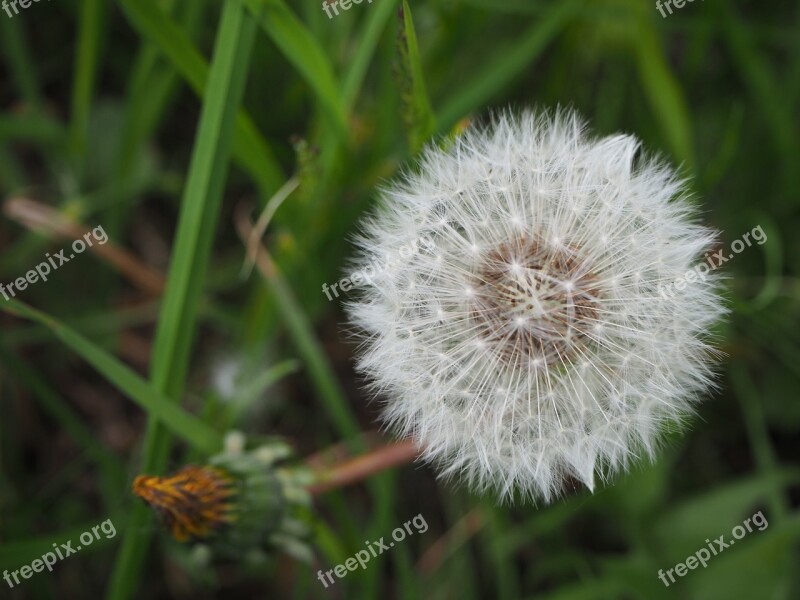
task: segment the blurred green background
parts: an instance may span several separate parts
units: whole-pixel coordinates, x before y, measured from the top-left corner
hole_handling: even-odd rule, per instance
[[[790,0],[689,2],[664,18],[651,0],[413,0],[404,13],[398,0],[363,1],[329,18],[319,0],[55,0],[0,12],[0,283],[11,283],[90,228],[101,226],[110,238],[0,305],[0,570],[14,570],[110,517],[118,532],[13,588],[0,581],[1,598],[399,598],[794,600],[800,598],[800,396],[800,280],[798,276],[800,208],[800,5]],[[340,302],[328,302],[320,287],[341,277],[355,223],[375,199],[375,187],[412,162],[421,145],[504,107],[553,106],[573,105],[600,135],[628,131],[684,169],[707,223],[721,230],[724,247],[760,225],[769,241],[747,249],[725,265],[732,316],[721,329],[720,389],[709,395],[684,435],[670,436],[656,464],[643,464],[593,495],[577,489],[549,506],[504,506],[442,482],[424,465],[402,467],[316,499],[312,564],[275,554],[268,568],[250,569],[238,562],[198,572],[129,489],[137,473],[163,474],[213,453],[228,429],[285,437],[302,458],[344,441],[377,429],[377,404],[370,404],[354,371]],[[287,183],[293,191],[275,213],[263,240],[276,264],[270,276],[241,276],[245,250],[235,224],[256,216]],[[667,588],[656,576],[761,510],[770,523]],[[316,577],[420,513],[430,526],[326,589]]]

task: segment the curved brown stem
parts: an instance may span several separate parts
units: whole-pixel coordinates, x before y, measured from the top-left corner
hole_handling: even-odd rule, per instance
[[[10,219],[33,231],[37,231],[53,239],[80,239],[89,233],[91,229],[82,224],[72,222],[57,210],[45,204],[29,198],[21,197],[14,197],[7,200],[2,206],[2,212]],[[132,253],[108,240],[102,244],[90,245],[88,250],[96,254],[124,276],[134,285],[146,293],[155,296],[160,296],[163,292],[165,284],[165,276],[155,269],[145,264]]]
[[[413,440],[406,439],[402,441],[382,446],[363,455],[350,459],[326,469],[321,469],[316,472],[316,481],[308,488],[312,494],[318,494],[358,482],[363,480],[370,476],[390,468],[412,462],[420,455],[420,449]]]

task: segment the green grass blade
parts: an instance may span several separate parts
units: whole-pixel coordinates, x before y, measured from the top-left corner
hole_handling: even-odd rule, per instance
[[[724,38],[737,65],[754,98],[762,109],[763,117],[777,148],[786,155],[790,155],[797,150],[795,121],[788,106],[782,101],[784,95],[780,93],[779,85],[773,75],[771,66],[764,60],[753,44],[747,28],[727,5],[720,4],[718,11],[721,17]]]
[[[99,520],[84,522],[67,530],[55,533],[49,533],[45,536],[16,541],[4,542],[0,548],[0,562],[3,566],[20,565],[32,562],[47,552],[53,550],[53,543],[64,542],[77,539],[84,532],[91,529],[91,527],[97,525]],[[125,524],[125,515],[121,513],[116,513],[102,519],[110,518],[117,531]],[[101,537],[92,544],[91,549],[87,548],[86,551],[90,552],[94,549],[113,543],[114,538]]]
[[[674,157],[683,164],[692,173],[695,166],[691,124],[688,108],[679,83],[670,69],[666,57],[653,27],[645,23],[641,23],[634,41],[637,68],[640,82],[663,135]]]
[[[126,99],[125,122],[115,167],[117,176],[125,178],[132,167],[133,158],[143,142],[152,132],[161,115],[166,110],[170,94],[178,78],[176,70],[169,64],[165,64],[157,46],[150,40],[144,39],[141,44],[127,81],[126,90]],[[163,10],[172,17],[175,0],[171,0],[163,5]],[[202,6],[203,2],[195,2],[193,6]]]
[[[1,18],[0,23],[0,39],[12,78],[16,84],[17,91],[26,104],[35,109],[41,108],[41,96],[39,83],[36,76],[37,71],[35,67],[25,40],[22,34],[23,30],[18,24],[6,18]]]
[[[357,420],[337,379],[321,345],[314,335],[313,328],[307,317],[300,308],[301,304],[295,297],[289,285],[276,265],[272,262],[272,273],[265,280],[276,301],[278,309],[295,344],[309,371],[309,375],[313,384],[323,401],[326,410],[338,433],[353,443],[355,450],[361,450],[360,429]]]
[[[385,0],[376,4],[369,14],[358,43],[356,52],[346,72],[342,89],[343,102],[348,111],[352,110],[360,88],[364,80],[371,60],[378,44],[380,37],[396,8],[398,0]]]
[[[286,58],[303,77],[314,92],[334,128],[340,136],[345,136],[347,131],[347,118],[344,104],[341,99],[331,63],[326,54],[317,41],[303,24],[282,0],[242,0],[251,11],[261,27]]]
[[[120,236],[122,228],[136,202],[136,197],[131,188],[135,167],[147,141],[151,138],[166,115],[179,87],[180,77],[173,65],[164,59],[154,42],[145,39],[135,61],[126,90],[127,97],[124,121],[116,154],[112,184],[114,189],[115,207],[108,220],[107,230],[114,236]],[[193,0],[184,4],[184,10],[180,11],[177,18],[191,39],[197,31],[206,8],[206,0]],[[175,0],[164,4],[164,10],[169,12],[174,8]]]
[[[99,64],[101,49],[101,40],[104,29],[105,9],[105,2],[101,0],[84,0],[80,5],[79,37],[75,65],[72,93],[72,119],[70,127],[70,148],[77,158],[84,154],[92,100]]]
[[[4,144],[0,143],[0,193],[5,194],[18,188],[23,187],[24,179],[23,172],[15,153],[11,152],[9,146]]]
[[[733,388],[740,403],[752,452],[758,469],[770,481],[769,490],[769,502],[772,515],[778,520],[785,520],[790,512],[790,508],[785,497],[780,480],[777,476],[780,466],[769,437],[769,427],[765,416],[759,391],[746,366],[740,363],[733,363],[729,369],[729,375]]]
[[[402,21],[398,31],[398,82],[403,108],[403,112],[411,153],[416,154],[436,131],[436,121],[427,93],[422,70],[421,58],[412,16],[407,0],[403,0]]]
[[[208,83],[208,64],[177,23],[151,0],[118,0],[135,30],[155,44],[199,97],[203,98]],[[258,131],[252,118],[242,109],[236,118],[236,136],[234,148],[234,156],[238,162],[256,182],[264,197],[269,197],[279,188],[283,181],[283,175],[268,144]]]
[[[549,5],[544,15],[523,35],[522,39],[505,49],[496,53],[487,63],[480,68],[460,90],[456,91],[439,112],[439,132],[449,132],[459,120],[487,103],[538,57],[544,50],[566,26],[571,19],[578,14],[584,3],[582,0],[565,0]]]
[[[290,374],[294,373],[300,369],[300,365],[299,361],[293,360],[287,360],[273,366],[257,376],[242,389],[240,395],[236,400],[234,410],[236,413],[240,413],[255,403],[258,398],[271,386]]]
[[[215,418],[214,424],[221,424],[227,430],[241,425],[242,420],[257,401],[263,398],[266,391],[282,379],[300,370],[302,365],[299,360],[290,359],[271,366],[248,381],[236,390],[234,398],[224,403],[224,412]]]
[[[66,138],[65,130],[61,123],[49,116],[32,114],[16,115],[6,115],[0,114],[0,142],[11,140],[33,142],[45,144],[58,144],[63,142]]]
[[[311,323],[303,312],[289,285],[276,265],[270,261],[270,270],[269,277],[265,277],[265,282],[275,298],[279,312],[285,321],[287,329],[308,369],[311,380],[322,400],[324,407],[337,431],[346,441],[353,452],[363,451],[364,447],[357,418],[353,412],[320,343],[316,338]],[[394,477],[392,473],[385,472],[371,477],[365,482],[371,494],[374,503],[373,518],[368,531],[369,536],[374,537],[388,528],[391,519],[394,497]],[[379,570],[365,573],[365,597],[376,597],[379,582]]]
[[[58,392],[51,388],[42,376],[17,356],[0,346],[0,357],[8,373],[29,389],[32,395],[47,413],[53,417],[78,447],[83,447],[87,455],[98,464],[101,470],[101,483],[107,510],[115,509],[114,500],[118,499],[125,482],[125,470],[121,461],[114,452],[97,440],[94,433],[84,422],[81,416],[74,411]]]
[[[206,86],[208,77],[208,64],[176,21],[152,0],[118,0],[132,27],[141,35],[155,45],[173,65],[194,91],[202,96]]]
[[[186,186],[181,205],[181,210],[167,285],[154,347],[151,378],[158,392],[177,399],[183,388],[196,321],[198,305],[213,241],[233,142],[235,118],[243,95],[256,26],[238,2],[226,2],[223,7],[215,48]],[[135,595],[149,540],[141,531],[150,518],[147,508],[137,504],[132,512],[113,574],[108,596],[109,600],[122,600]],[[166,466],[171,437],[152,417],[148,424],[142,469],[147,472],[161,473]]]
[[[753,97],[776,148],[785,164],[784,171],[788,186],[796,191],[800,185],[800,178],[796,166],[800,157],[799,129],[791,104],[786,102],[786,96],[781,89],[781,85],[774,76],[772,67],[763,57],[752,41],[752,33],[744,24],[733,8],[722,2],[715,9],[720,18],[724,37],[734,61],[739,70]]]
[[[168,401],[164,393],[157,390],[128,367],[74,331],[53,318],[14,299],[2,302],[0,306],[5,312],[29,319],[47,327],[64,343],[90,364],[121,392],[140,406],[152,417],[194,446],[207,452],[213,452],[221,447],[221,437],[200,419],[186,412],[176,405]]]
[[[89,335],[104,336],[117,336],[125,327],[135,327],[155,322],[157,318],[158,305],[154,302],[128,308],[103,311],[85,316],[62,320],[61,323],[85,336]],[[42,343],[52,339],[52,335],[49,329],[45,326],[34,323],[26,327],[16,327],[11,331],[4,333],[2,342],[5,347],[12,349],[21,345],[33,345]]]

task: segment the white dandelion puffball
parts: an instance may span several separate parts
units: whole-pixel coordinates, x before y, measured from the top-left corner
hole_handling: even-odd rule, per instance
[[[414,438],[444,477],[456,477],[478,491],[494,490],[502,500],[511,500],[518,491],[524,499],[552,501],[574,477],[593,490],[596,472],[604,479],[627,468],[639,455],[653,457],[664,426],[683,422],[714,378],[709,329],[725,312],[718,275],[685,276],[715,244],[717,233],[696,223],[685,184],[669,166],[653,158],[638,156],[639,142],[632,136],[591,137],[576,114],[561,109],[554,113],[501,114],[486,128],[472,127],[445,149],[431,146],[424,152],[418,168],[384,190],[377,211],[365,219],[358,239],[359,255],[353,265],[366,281],[360,297],[347,306],[352,321],[361,335],[357,368],[371,380],[371,390],[384,401],[383,419],[397,433]]]

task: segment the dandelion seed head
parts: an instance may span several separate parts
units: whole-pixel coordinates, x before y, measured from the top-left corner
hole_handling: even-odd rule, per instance
[[[397,433],[414,437],[444,477],[457,478],[478,491],[492,490],[507,501],[517,494],[546,502],[561,494],[570,479],[577,479],[593,490],[596,476],[607,479],[643,456],[654,456],[664,425],[685,423],[697,400],[714,383],[714,350],[708,330],[724,313],[718,276],[713,273],[665,297],[659,290],[698,263],[715,242],[717,232],[697,224],[685,184],[670,167],[654,157],[638,156],[639,142],[631,136],[592,137],[574,112],[500,114],[487,127],[471,127],[447,149],[432,146],[424,153],[420,165],[383,190],[378,209],[363,222],[355,268],[369,257],[390,252],[402,237],[431,239],[437,253],[417,253],[396,267],[379,286],[369,287],[347,307],[361,339],[358,366],[383,404],[383,418]]]

